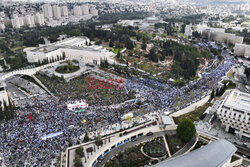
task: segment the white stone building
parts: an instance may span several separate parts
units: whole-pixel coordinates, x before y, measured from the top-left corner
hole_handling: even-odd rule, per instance
[[[2,23],[0,23],[0,32],[5,32],[5,25]]]
[[[61,8],[57,5],[55,5],[52,7],[53,11],[53,15],[56,19],[60,19],[61,17]]]
[[[35,24],[38,25],[43,26],[45,24],[44,19],[44,15],[39,13],[38,13],[34,16]]]
[[[23,17],[19,17],[19,21],[20,27],[24,26],[24,18]]]
[[[35,25],[34,16],[28,15],[27,14],[24,18],[24,25],[31,27],[34,27]]]
[[[65,17],[68,17],[68,7],[66,6],[62,6],[61,9],[61,15]]]
[[[190,25],[186,25],[185,30],[185,35],[188,36],[192,36],[192,31],[193,33],[192,28],[192,24],[188,24]]]
[[[2,76],[0,79],[0,101],[2,105],[3,108],[3,106],[4,100],[8,106],[9,103],[9,97],[7,92],[5,88],[6,84],[5,83],[2,79]]]
[[[42,6],[43,14],[44,12],[44,17],[48,19],[53,17],[53,13],[52,8],[50,4],[45,4]]]
[[[28,62],[32,63],[41,62],[42,62],[47,59],[48,61],[57,60],[59,59],[57,58],[62,58],[63,54],[65,54],[66,58],[71,59],[76,59],[87,63],[87,62],[91,63],[95,60],[99,63],[100,59],[107,58],[110,54],[110,52],[106,52],[106,49],[105,49],[100,46],[93,45],[89,46],[90,40],[86,37],[71,37],[73,38],[69,38],[47,45],[36,48],[26,48],[25,50]]]
[[[73,12],[75,16],[81,16],[82,14],[82,10],[80,6],[74,6]]]
[[[202,25],[198,25],[197,27],[197,31],[202,34],[202,37],[205,38],[219,42],[230,44],[236,45],[235,44],[237,43],[242,44],[244,38],[231,33],[225,33],[225,29],[221,28],[215,28],[209,27]]]
[[[98,10],[94,8],[91,8],[90,10],[90,14],[93,16],[98,16]]]
[[[241,56],[250,57],[250,45],[242,44],[236,44],[234,48],[234,54],[237,56]]]
[[[250,94],[244,93],[237,90],[234,90],[231,94],[226,97],[221,105],[217,111],[217,115],[218,117],[221,121],[224,126],[226,126],[226,131],[234,131],[240,138],[243,136],[250,138]]]
[[[12,19],[11,20],[12,26],[13,28],[17,28],[17,29],[21,27],[20,24],[19,19],[20,18],[16,17]]]
[[[89,15],[90,11],[89,10],[89,6],[85,5],[83,5],[81,6],[82,10],[82,14],[85,15]]]

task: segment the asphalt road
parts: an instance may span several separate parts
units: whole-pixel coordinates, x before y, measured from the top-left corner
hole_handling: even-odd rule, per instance
[[[125,149],[136,145],[145,141],[150,140],[156,137],[163,136],[165,135],[167,131],[160,131],[162,132],[157,132],[150,136],[145,136],[145,135],[138,138],[137,139],[136,141],[132,141],[124,144],[118,147],[117,147],[110,152],[106,154],[103,158],[102,162],[97,163],[95,166],[96,167],[102,167],[105,163],[106,162],[120,152],[124,151]]]

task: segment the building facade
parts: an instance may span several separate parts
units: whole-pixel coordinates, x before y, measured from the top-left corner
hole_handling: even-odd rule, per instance
[[[61,9],[61,15],[65,17],[68,17],[68,7],[66,6],[62,6]]]
[[[52,7],[53,11],[53,15],[56,19],[60,19],[61,17],[61,8],[57,5],[55,5]]]
[[[25,50],[28,62],[32,63],[43,62],[46,60],[50,62],[55,61],[62,58],[64,56],[68,59],[72,60],[75,59],[82,61],[86,63],[93,63],[94,60],[98,62],[99,64],[100,59],[102,59],[106,57],[106,49],[102,48],[101,46],[93,45],[89,46],[90,40],[86,37],[71,37],[73,38],[68,38],[51,44],[35,48],[26,48]]]
[[[198,25],[197,27],[197,31],[202,34],[202,37],[207,39],[212,40],[223,43],[232,44],[234,45],[238,43],[241,44],[243,43],[243,40],[244,38],[231,33],[225,33],[225,29],[221,28],[215,28],[209,27],[202,25]]]
[[[0,32],[5,32],[5,25],[2,23],[0,23]]]
[[[242,44],[236,44],[234,48],[234,54],[237,56],[241,56],[250,57],[250,45]]]
[[[82,14],[82,10],[81,6],[74,6],[73,12],[75,16],[81,16]]]
[[[237,90],[234,90],[231,94],[226,97],[216,113],[222,124],[227,128],[224,129],[228,132],[233,132],[237,134],[240,138],[243,136],[250,138],[250,94],[244,93]]]
[[[45,4],[42,6],[43,14],[44,12],[44,17],[48,19],[53,17],[53,13],[52,8],[50,4]]]
[[[12,27],[18,29],[22,26],[20,26],[19,18],[18,17],[14,17],[16,18],[11,19]]]
[[[85,15],[89,15],[89,6],[85,5],[84,5],[81,6],[82,10],[82,14]]]

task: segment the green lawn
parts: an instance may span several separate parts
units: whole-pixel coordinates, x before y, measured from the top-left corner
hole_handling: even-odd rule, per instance
[[[114,48],[113,51],[115,54],[118,54],[119,49],[118,48]],[[122,50],[121,48],[120,51]]]
[[[199,107],[195,110],[189,113],[182,115],[178,117],[174,117],[175,123],[177,124],[181,122],[184,118],[188,118],[192,120],[193,121],[198,121],[205,111],[209,106],[212,106],[212,103],[208,103],[204,104],[205,105]]]
[[[166,134],[165,137],[167,141],[170,151],[171,155],[175,154],[175,153],[181,149],[181,148],[185,146],[186,143],[181,140],[177,135],[170,135]]]
[[[231,162],[231,163],[240,159],[239,157],[233,156],[232,155]]]
[[[163,71],[163,69],[159,67],[158,67],[154,64],[152,62],[148,62],[146,61],[144,62],[143,62],[137,65],[136,67],[142,70],[150,73],[151,74],[157,74]]]
[[[120,152],[116,157],[109,161],[105,163],[104,167],[139,167],[143,166],[148,165],[151,160],[147,157],[142,154],[140,150],[142,146],[140,145],[138,146],[136,146],[128,148],[123,152]]]
[[[87,81],[85,77],[81,76],[78,77],[68,82],[63,81],[63,79],[55,76],[51,77],[43,76],[45,75],[39,75],[38,73],[37,77],[48,89],[63,101],[72,100],[80,100],[85,99],[89,105],[93,105],[99,102],[101,102],[105,105],[109,105],[117,103],[121,103],[127,100],[136,98],[135,97],[135,92],[131,92],[127,94],[126,93],[124,89],[108,89],[88,88],[87,85]],[[98,82],[95,83],[98,84]]]

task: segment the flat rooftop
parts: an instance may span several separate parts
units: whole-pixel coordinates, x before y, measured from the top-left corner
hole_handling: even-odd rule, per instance
[[[225,107],[229,107],[237,110],[246,112],[250,112],[250,94],[241,92],[237,90],[235,90],[232,92],[231,93],[226,100],[224,104]]]
[[[172,117],[168,116],[162,116],[162,121],[164,125],[175,125],[175,123]]]
[[[74,49],[79,50],[96,51],[100,51],[98,52],[104,51],[102,47],[100,46],[95,45],[87,46],[86,45],[78,46],[78,43],[84,42],[89,39],[88,38],[84,36],[80,36],[82,37],[75,37],[67,38],[63,40],[52,43],[48,45],[43,46],[32,49],[30,51],[34,52],[38,52],[47,53],[54,51],[58,49],[63,48]]]

